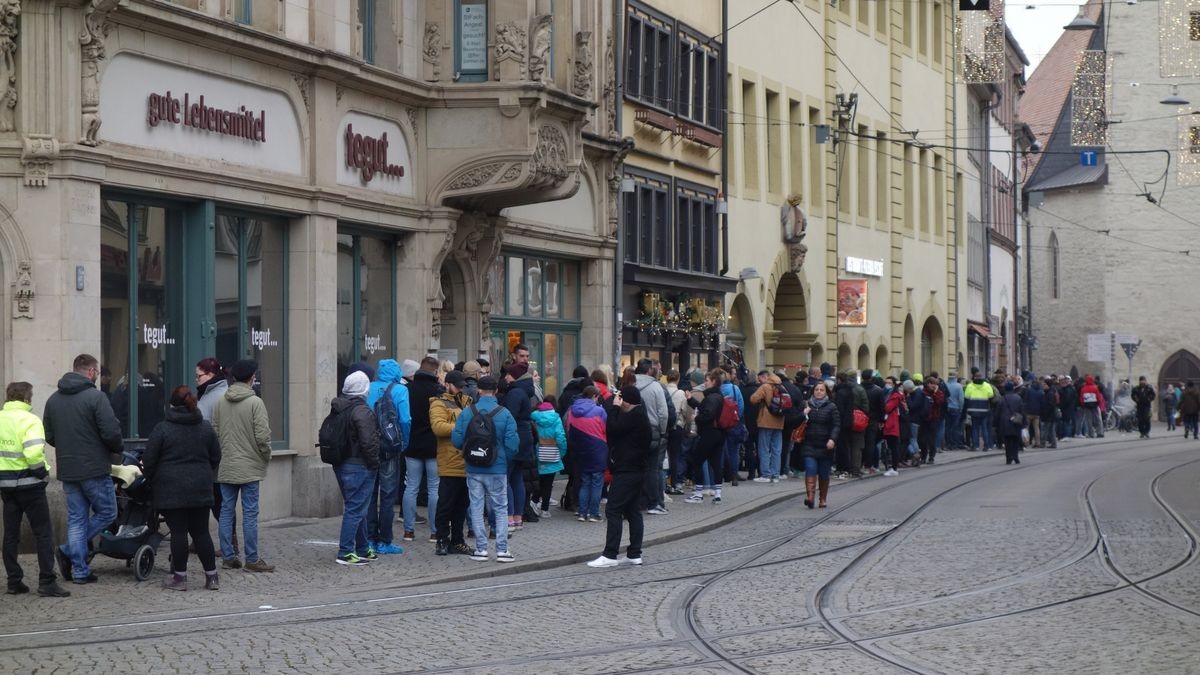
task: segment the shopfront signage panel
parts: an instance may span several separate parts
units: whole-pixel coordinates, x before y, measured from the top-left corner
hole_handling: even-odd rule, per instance
[[[413,196],[410,155],[406,139],[399,125],[393,121],[356,112],[348,112],[343,117],[338,128],[336,155],[338,184],[366,189],[401,196]]]
[[[845,271],[848,273],[859,274],[867,276],[882,277],[883,273],[884,264],[882,260],[876,260],[864,259],[847,256],[845,260]]]

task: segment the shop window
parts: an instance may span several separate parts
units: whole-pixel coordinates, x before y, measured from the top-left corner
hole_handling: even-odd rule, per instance
[[[625,195],[625,217],[624,230],[625,260],[645,265],[667,267],[671,265],[671,218],[669,196],[670,178],[637,174],[627,174],[635,183],[635,191]]]
[[[540,318],[560,320],[579,320],[579,268],[577,263],[564,261],[515,256],[505,256],[503,260],[504,272],[503,294],[508,304],[499,305],[505,310],[494,314],[498,316],[525,318]]]
[[[488,77],[488,21],[486,0],[455,0],[455,51],[454,60],[455,76],[457,81],[486,81]]]
[[[685,238],[690,242],[687,258],[679,262],[678,269],[708,274],[716,274],[716,226],[715,193],[701,190],[689,185],[676,185],[677,216],[676,223],[676,237],[681,240]]]
[[[286,441],[287,361],[287,223],[282,219],[218,212],[216,223],[216,250],[214,264],[216,315],[216,357],[224,365],[242,359],[254,359],[260,364],[254,387],[266,405],[275,441]]]
[[[392,358],[395,341],[395,259],[396,243],[392,237],[360,234],[344,230],[338,236],[337,268],[338,282],[337,346],[339,383],[350,364],[361,361],[375,366],[383,358]]]

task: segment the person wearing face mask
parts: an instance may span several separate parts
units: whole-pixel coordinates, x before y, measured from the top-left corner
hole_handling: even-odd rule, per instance
[[[838,408],[829,398],[827,385],[823,382],[814,386],[811,399],[803,412],[808,422],[802,453],[805,465],[806,506],[811,509],[814,505],[814,493],[819,485],[819,508],[826,508],[830,473],[840,430],[840,421]]]
[[[901,458],[901,436],[902,424],[906,424],[907,410],[907,401],[904,394],[893,377],[888,377],[885,381],[884,391],[885,399],[881,429],[885,443],[884,462],[887,468],[883,475],[890,477],[897,476]]]

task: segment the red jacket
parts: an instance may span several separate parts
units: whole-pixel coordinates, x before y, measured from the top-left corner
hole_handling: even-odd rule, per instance
[[[1094,378],[1090,375],[1086,375],[1084,384],[1079,390],[1079,403],[1082,405],[1087,405],[1089,396],[1094,399],[1090,402],[1096,403],[1100,410],[1104,411],[1105,405],[1104,398],[1102,393],[1095,383]]]
[[[900,437],[900,406],[907,406],[906,400],[904,395],[900,389],[894,389],[889,396],[885,403],[884,409],[885,417],[883,424],[883,437]]]

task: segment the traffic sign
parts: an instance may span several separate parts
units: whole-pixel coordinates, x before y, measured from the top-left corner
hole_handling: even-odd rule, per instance
[[[1115,340],[1117,344],[1125,345],[1130,344],[1136,344],[1140,342],[1139,338],[1136,334],[1124,333],[1116,333]]]
[[[1080,165],[1087,167],[1093,167],[1098,165],[1098,153],[1095,151],[1080,151]]]

